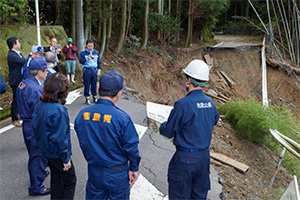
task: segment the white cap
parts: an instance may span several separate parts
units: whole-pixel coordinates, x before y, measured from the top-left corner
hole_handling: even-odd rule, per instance
[[[196,79],[197,80],[204,81],[208,81],[209,79],[209,68],[207,64],[204,61],[200,60],[196,60],[198,59],[191,61],[183,71],[186,74],[192,78]]]

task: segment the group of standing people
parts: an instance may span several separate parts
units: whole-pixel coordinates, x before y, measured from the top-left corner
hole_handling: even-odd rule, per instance
[[[61,72],[59,59],[61,59],[61,53],[60,55],[61,49],[57,45],[57,41],[54,37],[50,41],[50,46],[44,48],[41,46],[33,46],[32,51],[29,55],[27,59],[22,55],[20,51],[21,45],[19,41],[16,37],[11,37],[7,39],[7,43],[9,50],[7,57],[7,60],[9,68],[9,84],[12,89],[13,95],[13,99],[11,104],[11,108],[12,124],[20,128],[22,125],[19,120],[20,120],[18,114],[19,114],[17,101],[16,96],[16,92],[17,88],[21,81],[26,79],[30,77],[29,72],[29,65],[33,59],[38,57],[42,57],[46,58],[48,63],[52,63],[52,65],[48,65],[47,69],[49,72],[48,76],[53,73]],[[42,82],[43,84],[43,79]]]
[[[49,47],[37,46],[33,46],[32,51],[26,60],[20,51],[21,45],[19,41],[16,37],[12,37],[6,40],[9,50],[7,57],[7,60],[9,68],[9,84],[12,89],[13,95],[13,99],[11,105],[12,124],[18,127],[22,127],[19,116],[16,95],[16,90],[21,81],[29,77],[29,65],[32,59],[38,57],[45,57],[47,63],[52,63],[47,66],[48,72],[47,78],[51,74],[58,72],[61,72],[60,61],[62,57],[61,52],[65,54],[66,75],[70,83],[71,82],[75,82],[76,59],[77,47],[73,43],[72,37],[67,39],[67,44],[62,48],[57,43],[57,38],[51,38]],[[94,44],[93,40],[89,39],[86,44],[86,49],[80,53],[79,60],[83,67],[84,96],[86,97],[86,104],[90,105],[91,101],[89,97],[91,92],[93,98],[91,102],[95,103],[97,98],[97,76],[99,76],[101,72],[101,59],[98,51],[94,49]],[[40,81],[43,85],[44,80]]]
[[[59,72],[52,74],[46,79],[50,63],[42,56],[33,57],[29,64],[29,77],[22,81],[22,76],[17,71],[17,65],[23,66],[26,61],[19,51],[20,45],[19,40],[8,38],[7,43],[10,48],[9,56],[10,76],[10,84],[14,93],[23,123],[23,136],[29,155],[28,167],[30,178],[29,195],[46,195],[51,193],[51,199],[74,199],[76,180],[75,168],[72,161],[71,139],[70,132],[70,120],[67,109],[64,105],[69,91],[69,80],[66,76]],[[97,79],[101,71],[101,61],[98,51],[94,50],[94,44],[93,40],[87,40],[85,50],[80,53],[79,60],[83,66],[84,88],[84,95],[86,99],[86,104],[91,104],[89,91],[90,87],[95,105],[82,109],[78,114],[75,120],[75,127],[81,149],[88,164],[88,178],[86,186],[86,199],[129,199],[130,191],[130,185],[137,181],[138,177],[139,165],[141,159],[138,148],[139,138],[131,118],[127,113],[116,106],[125,85],[123,77],[118,71],[109,71],[104,73],[99,80],[99,90],[96,89]],[[209,79],[209,67],[202,60],[194,60],[183,70],[185,77],[184,82],[188,95],[177,101],[167,121],[162,124],[159,130],[162,135],[173,139],[176,151],[170,162],[168,171],[169,199],[206,199],[207,193],[210,188],[209,169],[209,149],[213,128],[219,120],[219,115],[213,101],[201,91]],[[50,167],[51,173],[50,189],[44,186],[43,182],[48,173],[45,166]],[[58,63],[59,48],[57,48],[55,58],[51,62]],[[43,54],[43,50],[37,46],[33,52]],[[73,45],[69,44],[66,50],[72,49]],[[97,99],[97,91],[99,95]]]

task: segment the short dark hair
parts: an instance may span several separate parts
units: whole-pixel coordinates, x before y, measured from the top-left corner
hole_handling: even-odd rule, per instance
[[[7,42],[8,48],[11,50],[13,47],[13,45],[17,44],[17,37],[12,37],[8,38],[6,42]]]
[[[44,84],[42,96],[41,95],[40,99],[42,102],[55,103],[61,103],[63,106],[66,102],[66,100],[69,90],[69,82],[66,76],[63,74],[59,72],[51,75],[46,79]]]
[[[92,39],[88,39],[86,42],[86,46],[88,43],[93,43],[94,45],[94,41]]]
[[[99,96],[108,97],[113,98],[119,93],[117,92],[118,93],[113,93],[108,91],[102,90],[104,89],[100,90],[100,87],[98,91],[99,92]]]

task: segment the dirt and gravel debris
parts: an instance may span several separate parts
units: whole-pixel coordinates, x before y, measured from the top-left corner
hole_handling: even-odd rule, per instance
[[[203,59],[204,54],[209,53],[214,60],[214,65],[211,71],[210,80],[204,90],[212,89],[228,97],[243,100],[250,99],[261,100],[261,67],[260,47],[229,49],[211,49],[207,53],[207,48],[195,47],[192,49],[178,49],[180,48],[167,49],[161,53],[153,51],[141,51],[125,57],[112,57],[104,54],[105,70],[114,69],[120,70],[123,74],[128,87],[133,89],[138,92],[136,95],[139,100],[144,103],[148,101],[170,105],[174,105],[174,102],[185,95],[185,89],[183,85],[183,76],[181,72],[184,67],[193,59]],[[274,181],[273,190],[268,187],[278,159],[278,155],[259,144],[253,143],[242,137],[231,128],[229,124],[222,122],[222,126],[216,126],[213,133],[213,137],[211,147],[212,151],[226,155],[231,158],[250,166],[250,170],[245,174],[241,173],[229,166],[215,162],[214,166],[220,172],[220,176],[224,179],[226,199],[277,199],[282,191],[288,184],[292,177],[282,166]],[[286,76],[286,72],[282,70],[278,70],[268,67],[268,84],[270,103],[281,103],[278,98],[282,97],[287,101],[293,103],[296,107],[291,107],[299,116],[300,94],[297,88],[292,77],[288,77],[278,91],[274,91],[282,79]],[[216,72],[222,70],[235,81],[236,85],[232,88],[223,84]],[[214,99],[217,107],[225,102]]]

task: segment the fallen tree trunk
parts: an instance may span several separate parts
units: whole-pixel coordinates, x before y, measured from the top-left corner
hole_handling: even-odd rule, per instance
[[[276,69],[281,68],[285,69],[288,72],[292,70],[298,75],[300,75],[300,68],[298,68],[294,67],[287,63],[284,63],[280,61],[278,61],[268,56],[267,59],[267,64],[272,67]]]

